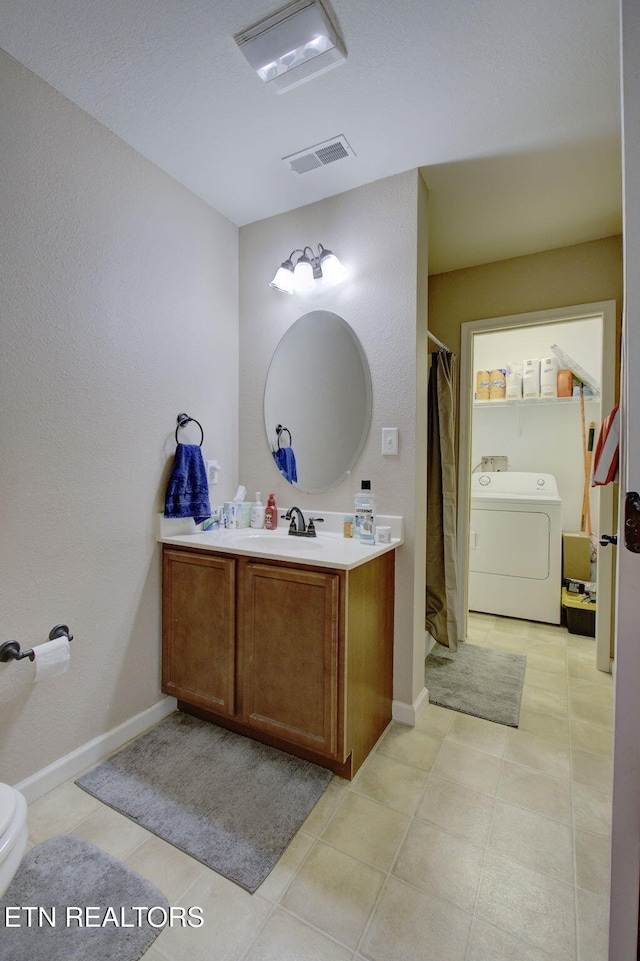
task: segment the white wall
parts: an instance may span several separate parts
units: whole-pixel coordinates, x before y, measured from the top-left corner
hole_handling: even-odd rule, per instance
[[[237,483],[237,229],[8,56],[0,52],[0,203],[3,214],[0,235],[2,350],[0,357],[2,533],[0,537],[0,640],[15,638],[25,649],[42,642],[55,622],[68,622],[74,634],[71,668],[65,676],[34,686],[34,665],[27,660],[0,666],[0,779],[14,784],[160,700],[160,560],[155,525],[174,448],[175,418],[183,409],[203,423],[206,455],[222,462],[220,494],[227,497]]]
[[[412,704],[424,685],[424,595],[426,415],[426,191],[417,171],[408,172],[240,229],[240,479],[249,491],[274,491],[279,505],[296,504],[303,509],[349,511],[362,478],[371,478],[379,512],[405,516],[405,545],[397,552],[395,637],[394,694],[397,701]],[[282,335],[300,315],[317,308],[336,312],[354,329],[368,359],[372,377],[373,409],[371,429],[361,456],[350,478],[328,493],[311,496],[291,487],[275,468],[264,427],[263,393],[270,360]],[[349,279],[337,288],[325,288],[308,296],[283,294],[268,287],[277,266],[296,248],[321,243],[333,250],[349,270]],[[381,454],[381,427],[399,427],[400,456],[386,457]]]
[[[476,466],[484,455],[508,455],[510,471],[537,471],[554,474],[557,482],[563,506],[563,529],[580,531],[584,482],[581,415],[579,401],[544,404],[504,405],[499,400],[474,407],[472,433],[472,467]],[[551,355],[550,344],[557,344],[601,384],[602,380],[602,320],[593,319],[478,334],[474,335],[474,370],[504,368],[508,362],[521,364],[524,358],[532,357],[539,358]],[[584,403],[587,434],[591,422],[595,423],[596,439],[601,420],[601,403],[595,400]],[[597,531],[598,517],[598,491],[590,490],[592,526]]]

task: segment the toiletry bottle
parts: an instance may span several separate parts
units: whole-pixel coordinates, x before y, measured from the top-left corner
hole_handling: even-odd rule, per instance
[[[261,492],[255,492],[255,502],[252,504],[250,524],[251,528],[256,528],[261,529],[265,526],[266,510],[261,500]]]
[[[268,530],[276,530],[278,525],[277,511],[274,493],[269,493],[267,504],[265,511],[265,528]]]
[[[353,535],[354,520],[353,515],[345,514],[343,521],[343,537],[350,539],[354,536]]]
[[[355,528],[354,537],[362,543],[371,544],[375,544],[375,526],[376,522],[375,503],[375,499],[371,489],[371,482],[368,480],[362,480],[362,490],[354,497]]]

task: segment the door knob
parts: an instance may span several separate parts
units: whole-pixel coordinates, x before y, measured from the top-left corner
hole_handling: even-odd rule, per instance
[[[599,542],[601,546],[605,547],[610,545],[617,545],[618,539],[618,535],[611,535],[605,534],[600,537]]]
[[[624,543],[626,548],[633,553],[640,553],[640,495],[636,492],[627,492],[625,500],[625,510]]]

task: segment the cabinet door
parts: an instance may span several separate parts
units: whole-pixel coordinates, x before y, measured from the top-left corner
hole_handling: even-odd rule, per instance
[[[196,554],[165,548],[163,556],[163,691],[185,701],[227,715],[234,714],[235,636],[235,560],[217,556]]]
[[[339,574],[314,572],[249,562],[245,567],[241,640],[243,684],[243,719],[254,728],[328,756],[337,757],[341,735],[338,729]]]

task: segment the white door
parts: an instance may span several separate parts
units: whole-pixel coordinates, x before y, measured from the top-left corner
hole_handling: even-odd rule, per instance
[[[460,640],[466,637],[468,601],[468,594],[466,574],[469,570],[470,553],[468,536],[470,499],[472,410],[475,375],[473,370],[474,338],[476,334],[558,324],[598,318],[602,318],[602,342],[601,399],[603,416],[608,413],[615,402],[615,378],[618,361],[616,346],[616,301],[606,301],[466,322],[461,325],[460,408],[460,455],[458,481],[458,571],[461,572],[457,614]],[[612,592],[614,550],[601,550],[598,559],[598,611],[596,625],[596,665],[599,670],[608,672],[610,668],[611,634],[613,591]],[[612,485],[597,488],[599,507],[599,533],[613,533],[614,500]]]
[[[618,555],[614,730],[614,768],[610,934],[609,961],[636,961],[638,948],[638,918],[640,863],[640,554],[632,553],[620,543]],[[637,0],[621,0],[622,30],[623,98],[625,316],[623,321],[622,462],[620,481],[620,531],[624,531],[624,503],[626,491],[640,491],[640,71],[640,5]]]
[[[512,509],[485,509],[472,507],[470,524],[471,528],[469,572],[474,573],[545,581],[549,576],[549,543],[551,523],[549,515],[542,511],[531,511]],[[480,609],[471,600],[471,578],[469,605],[472,610]]]

